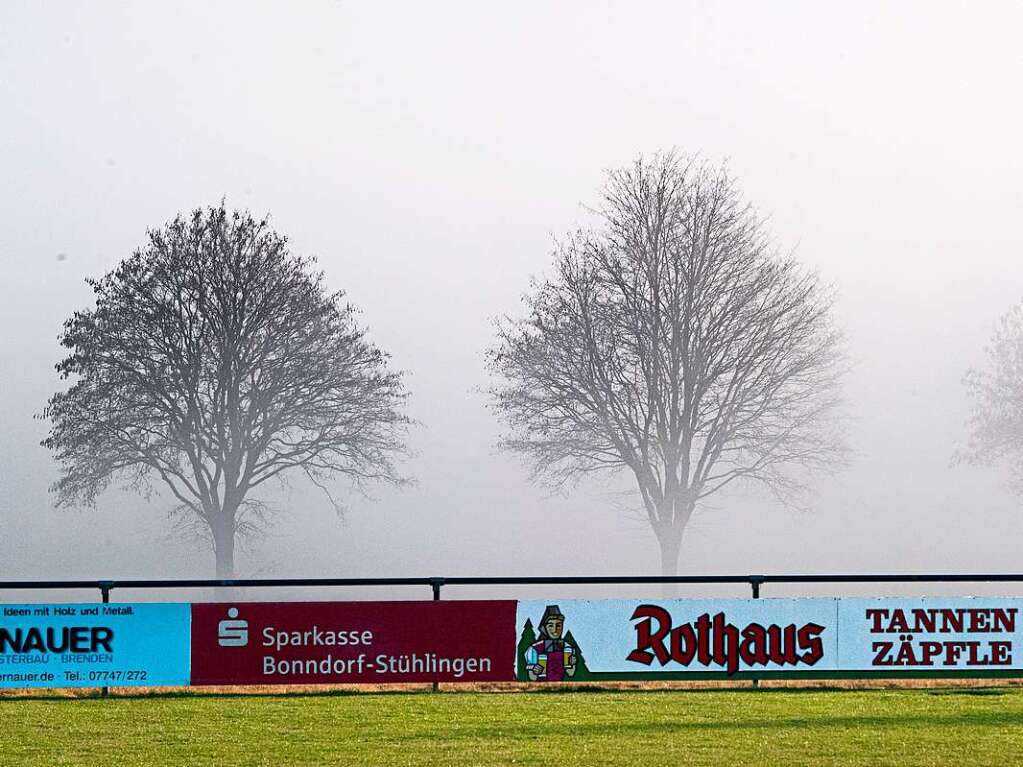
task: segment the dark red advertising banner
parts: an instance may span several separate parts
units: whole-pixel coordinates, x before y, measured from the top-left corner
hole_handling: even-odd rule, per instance
[[[398,602],[198,603],[192,605],[191,638],[192,643],[191,680],[192,685],[240,685],[295,684],[509,681],[515,680],[514,660],[516,601]]]

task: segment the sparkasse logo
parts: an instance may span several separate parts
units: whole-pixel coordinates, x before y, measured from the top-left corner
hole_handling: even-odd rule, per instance
[[[222,620],[218,623],[218,644],[223,647],[242,647],[247,646],[249,638],[248,623],[245,619],[238,619],[239,612],[237,608],[231,607],[227,612],[228,619]]]

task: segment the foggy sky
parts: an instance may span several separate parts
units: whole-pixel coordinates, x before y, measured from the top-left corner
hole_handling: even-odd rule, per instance
[[[1019,570],[1023,510],[998,470],[951,466],[951,455],[966,437],[965,369],[983,363],[983,348],[999,316],[1023,297],[1021,101],[1023,9],[1017,4],[867,3],[169,3],[7,3],[0,14],[0,578],[211,576],[213,555],[172,537],[165,501],[110,490],[94,510],[56,511],[47,490],[58,470],[42,446],[47,424],[33,418],[60,383],[53,370],[61,321],[92,300],[84,278],[105,273],[176,213],[219,202],[271,216],[295,252],[317,256],[332,288],[344,288],[395,367],[409,372],[410,415],[423,423],[411,433],[413,488],[347,497],[348,513],[339,521],[326,498],[299,480],[270,498],[282,512],[270,535],[238,555],[238,576],[633,574],[658,572],[658,549],[625,476],[555,496],[531,485],[519,460],[493,449],[500,429],[477,389],[487,383],[481,354],[492,338],[491,317],[520,311],[519,297],[550,262],[551,238],[581,224],[607,169],[671,147],[728,164],[776,239],[839,289],[838,315],[855,368],[846,385],[853,460],[845,471],[819,480],[811,512],[792,512],[755,489],[720,496],[693,518],[682,547],[680,573]]]

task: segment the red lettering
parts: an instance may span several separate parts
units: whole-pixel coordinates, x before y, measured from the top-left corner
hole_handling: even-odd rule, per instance
[[[943,651],[943,644],[940,642],[931,642],[925,641],[920,644],[921,652],[922,665],[933,665],[933,659],[941,655]]]
[[[709,665],[712,659],[709,636],[710,630],[710,620],[709,615],[704,614],[699,617],[695,623],[697,632],[697,656],[698,662],[702,665]]]
[[[743,641],[740,646],[740,654],[744,662],[748,665],[767,665],[769,658],[767,648],[767,632],[760,624],[751,624],[742,630]]]
[[[990,612],[986,609],[969,609],[969,614],[970,618],[968,631],[971,633],[978,633],[987,632],[990,630],[989,626]]]
[[[993,609],[993,631],[998,632],[1013,633],[1015,630],[1015,619],[1018,608],[1011,608],[1007,609]]]
[[[884,631],[881,624],[882,618],[886,618],[890,611],[883,609],[867,609],[865,613],[865,618],[872,620],[871,633],[880,633]]]
[[[785,626],[772,625],[765,627],[756,623],[748,624],[741,629],[728,621],[725,613],[719,612],[712,617],[706,612],[691,622],[673,628],[670,613],[662,607],[646,604],[638,606],[630,619],[636,621],[636,645],[627,656],[627,660],[649,666],[656,659],[662,667],[671,661],[687,667],[695,660],[699,666],[715,665],[724,669],[729,676],[737,673],[743,664],[749,667],[757,666],[814,665],[824,657],[824,647],[821,635],[826,628],[812,622],[799,627],[793,624]]]
[[[671,627],[671,615],[661,607],[645,604],[637,607],[630,620],[643,619],[635,627],[637,638],[637,647],[627,656],[628,660],[650,666],[655,655],[662,666],[668,662],[670,655],[663,642]],[[652,633],[651,628],[654,619],[658,622],[657,630]],[[654,654],[648,652],[652,647]]]
[[[696,651],[697,640],[692,624],[688,623],[671,631],[671,659],[676,662],[688,666],[692,660]]]
[[[896,609],[892,611],[891,621],[890,619],[887,630],[890,633],[908,633],[910,630],[904,611],[901,609]]]
[[[799,648],[805,652],[799,658],[808,665],[813,665],[823,657],[824,650],[820,634],[825,630],[824,627],[813,623],[805,625],[799,629],[797,633]]]
[[[963,629],[963,618],[961,610],[943,609],[941,611],[942,623],[942,633],[962,633]]]
[[[904,640],[899,643],[899,646],[895,660],[895,665],[910,666],[921,665],[915,654],[912,641]]]
[[[913,631],[919,633],[934,633],[936,626],[936,619],[933,611],[929,609],[914,609],[912,612],[914,622]]]
[[[889,666],[893,665],[893,661],[889,655],[895,643],[886,641],[872,643],[872,650],[876,653],[871,665],[878,666]]]
[[[992,659],[991,660],[992,665],[1011,665],[1012,661],[1011,650],[1012,643],[1009,641],[994,641],[990,643]]]

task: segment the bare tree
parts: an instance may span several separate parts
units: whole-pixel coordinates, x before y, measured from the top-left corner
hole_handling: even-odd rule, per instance
[[[181,512],[212,539],[218,578],[233,578],[236,535],[254,527],[262,507],[256,493],[266,482],[293,470],[301,472],[326,491],[325,480],[340,474],[360,486],[367,481],[403,482],[392,460],[404,450],[403,438],[408,421],[400,412],[406,393],[399,373],[387,371],[387,356],[369,341],[342,293],[329,293],[310,259],[291,255],[285,239],[247,213],[230,212],[220,207],[196,211],[148,234],[148,242],[102,279],[89,281],[95,295],[95,308],[77,312],[65,322],[60,342],[70,353],[56,368],[63,377],[76,379],[69,389],[53,394],[43,415],[53,422],[44,446],[54,450],[63,472],[55,487],[59,505],[94,504],[97,496],[117,476],[143,492],[155,481],[173,495]]]
[[[971,369],[965,374],[964,381],[971,404],[971,435],[967,447],[956,456],[959,461],[974,464],[1009,464],[1012,488],[1018,493],[1023,493],[1023,304],[1013,307],[1002,317],[986,349],[987,365],[984,369]]]
[[[531,459],[535,473],[559,487],[591,472],[626,469],[634,475],[645,512],[660,545],[662,574],[675,574],[685,526],[702,500],[740,480],[762,483],[787,501],[804,488],[805,470],[829,467],[841,458],[844,449],[832,425],[842,367],[841,336],[832,326],[832,293],[793,260],[775,255],[761,224],[726,171],[668,153],[608,174],[597,229],[578,232],[556,246],[552,278],[535,282],[524,300],[527,317],[499,321],[497,342],[488,354],[492,372],[502,381],[491,392],[495,409],[511,428],[502,445]]]

